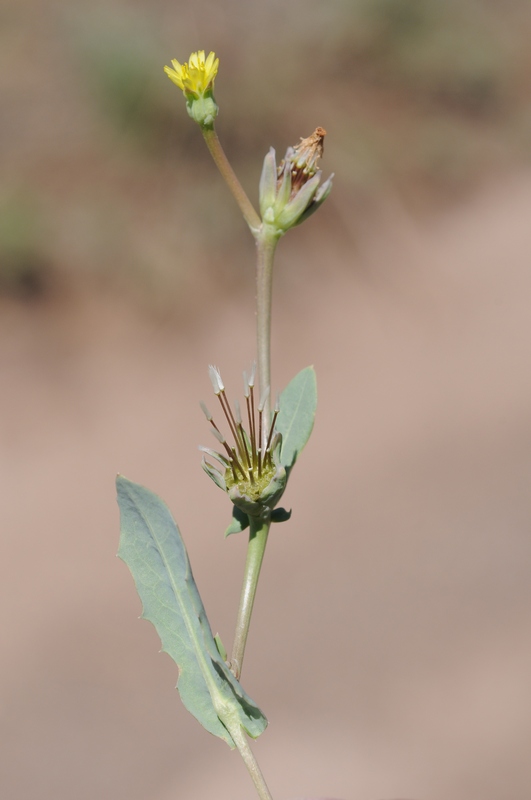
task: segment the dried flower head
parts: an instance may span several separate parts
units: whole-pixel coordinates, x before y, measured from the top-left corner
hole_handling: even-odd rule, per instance
[[[322,157],[324,149],[324,138],[326,134],[326,129],[318,126],[312,135],[306,138],[302,138],[299,144],[288,150],[278,169],[278,179],[277,183],[279,187],[281,183],[284,172],[287,168],[291,168],[291,197],[293,197],[305,183],[317,173],[317,164],[320,157]]]
[[[298,145],[288,148],[277,171],[275,153],[272,147],[265,158],[260,184],[260,207],[263,221],[276,229],[277,235],[281,235],[291,228],[307,219],[325,200],[332,188],[332,175],[320,186],[321,174],[316,164],[323,153],[323,143],[326,131],[319,126],[311,136],[302,139]]]

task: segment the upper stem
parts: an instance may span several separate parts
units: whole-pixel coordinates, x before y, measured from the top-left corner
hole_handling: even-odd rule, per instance
[[[245,220],[249,226],[254,236],[256,236],[262,224],[261,219],[248,197],[227,158],[214,128],[206,127],[202,127],[202,132],[208,148],[221,174],[239,206]]]
[[[271,384],[271,370],[270,366],[271,350],[271,310],[273,263],[278,237],[267,225],[263,225],[257,238],[257,360],[259,385],[261,395]],[[256,591],[270,526],[270,518],[260,519],[249,516],[250,532],[246,564],[231,660],[231,668],[238,680],[240,676]],[[263,431],[269,431],[270,423],[270,401],[267,397],[263,410]],[[263,448],[263,442],[258,445]]]
[[[257,321],[257,359],[259,384],[261,395],[266,389],[271,387],[271,324],[272,284],[274,256],[279,237],[273,233],[264,225],[257,239]],[[264,408],[264,429],[269,431],[270,419],[270,398]]]
[[[268,536],[270,525],[270,519],[264,520],[249,516],[250,524],[249,541],[242,589],[230,665],[232,671],[237,679],[240,678],[247,639],[257,586]]]

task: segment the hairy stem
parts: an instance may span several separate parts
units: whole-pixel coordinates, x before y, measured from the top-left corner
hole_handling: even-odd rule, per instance
[[[232,653],[230,663],[231,669],[237,679],[240,678],[247,639],[257,586],[268,536],[270,525],[270,519],[262,520],[250,516],[250,528],[249,541],[244,576]]]
[[[203,127],[202,132],[208,148],[221,174],[228,186],[253,234],[257,235],[262,224],[262,222],[259,216],[238,179],[227,158],[214,128]]]

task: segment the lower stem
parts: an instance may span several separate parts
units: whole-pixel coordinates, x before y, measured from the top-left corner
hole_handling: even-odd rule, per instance
[[[242,589],[230,664],[232,671],[236,678],[240,678],[247,639],[259,577],[271,522],[269,519],[263,520],[250,517],[250,528],[249,541]]]
[[[252,779],[258,794],[260,800],[273,800],[272,796],[268,788],[259,766],[250,747],[241,727],[238,724],[238,730],[231,729],[230,733]]]
[[[238,751],[244,761],[250,776],[254,784],[260,800],[274,800],[268,788],[257,761],[241,728],[240,731],[236,736],[231,732]]]

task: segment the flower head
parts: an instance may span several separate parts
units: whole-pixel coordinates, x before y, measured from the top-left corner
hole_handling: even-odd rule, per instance
[[[318,160],[322,157],[324,149],[324,138],[326,134],[326,130],[319,126],[310,137],[301,138],[300,144],[288,149],[285,157],[281,163],[278,170],[278,182],[280,182],[285,171],[291,167],[291,197],[292,199],[302,186],[318,172],[317,168]]]
[[[172,59],[172,67],[165,66],[164,71],[168,76],[183,92],[185,96],[189,115],[202,126],[211,127],[218,111],[213,95],[214,81],[218,71],[219,60],[212,51],[205,59],[205,51],[201,50],[190,54],[189,61],[182,64],[176,59]]]
[[[200,448],[206,456],[217,461],[221,468],[215,467],[203,457],[202,466],[212,480],[228,494],[234,505],[249,516],[260,517],[270,513],[275,507],[284,491],[287,479],[286,470],[280,463],[280,451],[282,438],[275,425],[279,411],[278,402],[275,408],[271,424],[267,429],[263,423],[263,413],[270,391],[265,391],[256,409],[254,390],[254,368],[248,377],[244,372],[244,385],[245,407],[248,429],[244,428],[240,406],[236,401],[233,410],[229,404],[219,370],[210,366],[209,371],[215,394],[221,406],[233,440],[233,444],[228,442],[214,421],[206,406],[201,406],[216,439],[225,452],[219,453],[209,448]]]
[[[167,66],[163,68],[170,79],[186,94],[188,93],[198,97],[213,87],[219,64],[219,58],[216,58],[214,52],[210,52],[205,60],[205,51],[198,51],[192,53],[189,58],[189,62],[182,64],[174,58],[172,61],[173,69]]]
[[[278,169],[276,165],[275,151],[271,148],[265,159],[260,184],[260,205],[263,221],[275,227],[278,235],[282,235],[290,228],[303,222],[324,202],[332,188],[332,175],[320,186],[321,174],[316,165],[323,152],[323,143],[326,131],[319,127],[310,137],[302,138],[299,144],[294,147],[289,147]]]

